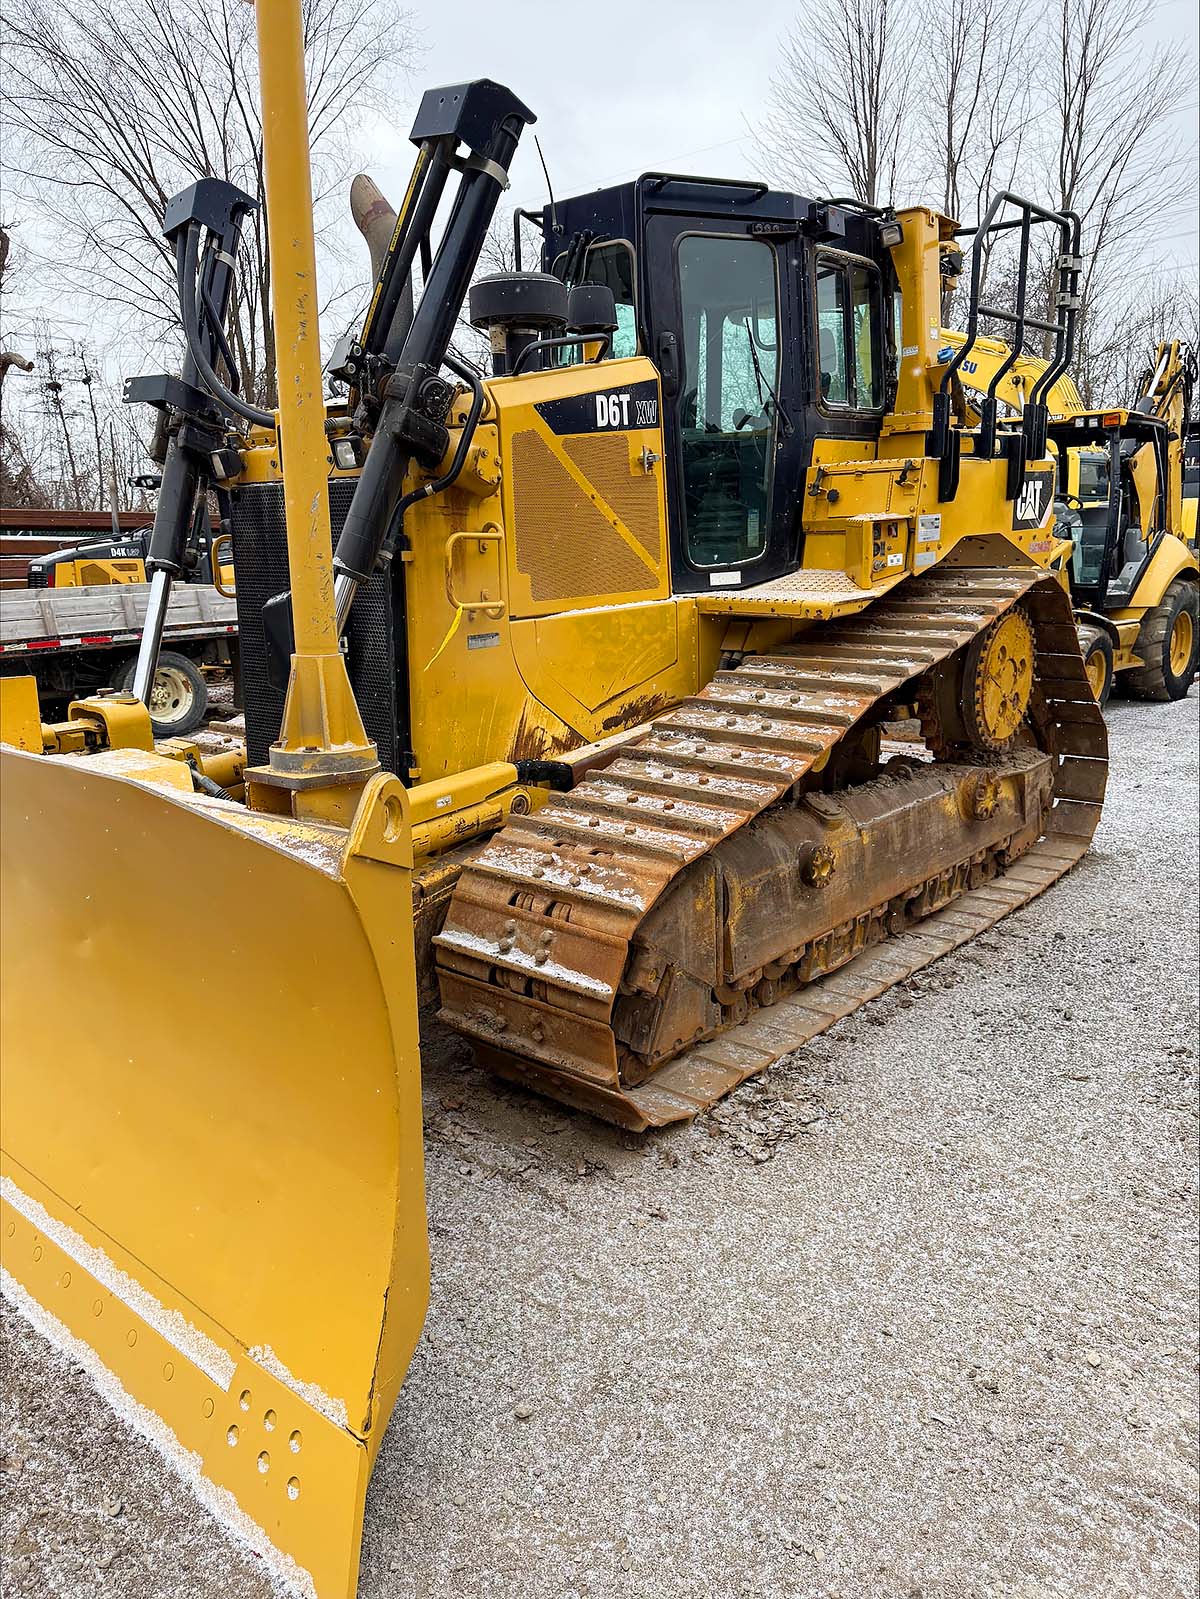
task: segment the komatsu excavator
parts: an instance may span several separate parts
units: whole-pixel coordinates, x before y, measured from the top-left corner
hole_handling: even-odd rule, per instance
[[[1188,478],[1196,354],[1177,340],[1160,342],[1140,384],[1134,407],[1087,411],[1070,376],[1060,375],[1045,393],[1051,420],[1049,438],[1057,460],[1056,527],[1071,549],[1065,558],[1087,672],[1098,702],[1105,704],[1118,673],[1129,692],[1149,700],[1172,701],[1186,697],[1200,663],[1200,572]],[[1016,427],[1029,387],[1045,373],[1047,363],[1034,355],[1018,357],[1002,340],[981,338],[954,365],[954,386],[1006,405]],[[939,358],[949,363],[966,343],[966,334],[943,330]],[[978,415],[966,410],[968,423]]]
[[[257,0],[279,413],[258,412],[221,377],[221,331],[237,221],[249,198],[208,180],[169,206],[189,355],[182,378],[139,380],[171,427],[149,564],[162,609],[196,495],[216,478],[230,495],[249,748],[237,803],[202,768],[155,749],[137,696],[100,693],[24,743],[91,754],[3,753],[4,1262],[10,1294],[80,1360],[298,1590],[330,1599],[354,1594],[366,1482],[423,1320],[427,1290],[417,1015],[421,987],[495,1071],[633,1130],[685,1120],[880,992],[1045,890],[1088,850],[1106,788],[1106,730],[1086,677],[1055,538],[1046,392],[1071,362],[1080,266],[1078,220],[1001,193],[972,234],[1051,237],[1057,286],[1051,318],[1008,309],[1017,349],[1034,325],[1054,350],[1014,429],[958,421],[939,347],[939,305],[965,230],[921,207],[893,213],[777,192],[763,184],[660,173],[545,207],[541,266],[475,283],[468,310],[493,352],[486,381],[451,352],[451,340],[529,108],[489,80],[428,91],[411,132],[418,153],[363,326],[333,360],[345,397],[327,404],[322,391],[299,1]],[[916,715],[925,744],[885,759],[883,729]],[[160,960],[166,904],[177,950],[184,926],[196,958]],[[140,666],[153,677],[152,615]]]

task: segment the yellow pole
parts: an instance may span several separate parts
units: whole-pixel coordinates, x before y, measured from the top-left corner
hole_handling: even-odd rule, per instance
[[[303,40],[300,0],[257,0],[256,9],[268,235],[271,252],[272,297],[279,392],[279,416],[294,643],[288,692],[279,741],[272,746],[269,772],[251,774],[279,786],[308,787],[325,776],[344,782],[347,774],[377,770],[376,753],[362,726],[339,647],[334,610],[330,520],[327,493],[328,459],[324,422]]]
[[[327,457],[318,326],[316,271],[300,0],[256,0],[267,222],[271,251],[272,297],[277,358],[287,534],[296,651],[301,654],[327,654],[337,650],[333,607],[331,539],[327,491]]]

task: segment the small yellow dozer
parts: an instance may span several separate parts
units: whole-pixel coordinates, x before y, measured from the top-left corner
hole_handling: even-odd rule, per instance
[[[282,798],[277,816],[196,794],[188,766],[153,753],[146,713],[120,699],[75,708],[81,724],[141,714],[144,735],[84,761],[3,749],[3,1264],[7,1291],[59,1345],[74,1350],[113,1401],[191,1476],[202,1496],[302,1593],[345,1599],[355,1594],[363,1501],[370,1469],[425,1315],[428,1277],[409,879],[412,860],[405,788],[379,768],[357,717],[334,627],[299,5],[293,0],[258,0],[278,348],[296,640],[286,726],[262,781]],[[173,960],[166,931],[180,921],[203,964]],[[56,1002],[47,1007],[45,973],[51,954]],[[236,1017],[235,1047],[214,1021]]]

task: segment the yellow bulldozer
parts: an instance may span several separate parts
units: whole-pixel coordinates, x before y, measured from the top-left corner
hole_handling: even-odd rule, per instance
[[[63,547],[28,560],[26,587],[60,589],[146,582],[145,562],[152,529],[148,526],[125,532],[115,526],[112,536]],[[230,539],[220,542],[211,536],[207,508],[201,505],[186,555],[186,564],[181,574],[186,582],[213,583],[231,592],[233,577],[232,560],[221,558],[221,550],[228,556]],[[212,563],[214,546],[218,554],[217,564]]]
[[[1118,672],[1123,686],[1137,697],[1171,702],[1186,697],[1200,661],[1200,570],[1195,534],[1195,426],[1191,416],[1197,371],[1195,353],[1177,340],[1160,342],[1140,382],[1138,398],[1130,409],[1087,410],[1068,374],[1060,375],[1045,393],[1051,416],[1049,437],[1057,462],[1056,527],[1071,542],[1066,564],[1089,678],[1100,704],[1106,703]],[[1027,392],[1045,373],[1047,363],[1035,356],[1017,356],[1002,340],[981,337],[964,353],[967,335],[943,329],[939,355],[953,375],[950,385],[1007,408],[1010,426],[1017,427]],[[967,411],[966,420],[978,422],[980,413]]]
[[[417,156],[362,327],[333,358],[342,397],[322,393],[299,0],[257,0],[279,412],[257,411],[222,378],[221,330],[244,195],[206,179],[168,206],[188,355],[181,378],[137,380],[171,430],[148,565],[155,593],[134,688],[153,679],[156,633],[196,497],[217,478],[230,497],[246,709],[247,763],[236,779],[153,744],[141,694],[103,693],[72,705],[64,724],[7,725],[3,764],[3,1242],[7,1291],[96,1378],[296,1590],[329,1599],[354,1595],[366,1482],[425,1314],[427,1281],[417,1017],[422,992],[497,1073],[634,1131],[688,1119],[849,1012],[1045,890],[1088,850],[1106,789],[1106,729],[1086,677],[1056,535],[1046,389],[1071,363],[1081,265],[1078,220],[1001,193],[972,234],[978,247],[1002,230],[1052,240],[1057,293],[1044,329],[1055,353],[1013,429],[961,425],[938,353],[939,306],[965,231],[937,213],[815,201],[748,182],[659,173],[545,207],[539,268],[471,280],[530,109],[486,79],[428,91],[411,130]],[[486,380],[450,348],[464,302],[492,352]],[[177,946],[184,928],[196,958],[159,960],[166,904]],[[210,1000],[223,1019],[221,1047],[188,1019]],[[924,740],[895,754],[885,732],[916,717]],[[1008,308],[1019,348],[1028,308]]]

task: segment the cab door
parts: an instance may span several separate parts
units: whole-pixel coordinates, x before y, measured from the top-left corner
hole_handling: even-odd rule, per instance
[[[755,236],[748,220],[651,213],[645,220],[643,278],[650,350],[662,377],[665,468],[672,547],[672,580],[676,593],[753,585],[793,569],[798,563],[796,498],[803,470],[789,363],[780,355],[795,343],[788,265],[777,241]],[[795,253],[795,235],[785,244]]]

